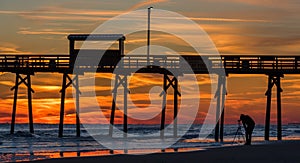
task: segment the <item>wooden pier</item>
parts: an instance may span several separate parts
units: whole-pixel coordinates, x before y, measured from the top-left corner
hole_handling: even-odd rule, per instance
[[[124,43],[125,37],[121,34],[111,34],[93,35],[83,34],[81,35],[69,35],[69,54],[53,55],[38,54],[34,55],[25,55],[20,54],[16,55],[0,55],[0,72],[8,72],[16,74],[15,85],[10,89],[14,91],[14,97],[11,124],[11,133],[14,134],[14,129],[17,105],[18,87],[22,84],[27,85],[30,132],[33,133],[32,96],[30,95],[35,92],[31,87],[31,76],[38,72],[46,72],[61,73],[63,77],[62,81],[61,98],[59,133],[59,137],[63,137],[64,109],[65,97],[66,89],[72,85],[76,90],[76,135],[80,137],[79,100],[80,94],[78,76],[86,72],[109,73],[113,73],[116,68],[121,68],[129,72],[133,72],[137,69],[141,69],[136,73],[158,73],[163,74],[163,88],[165,93],[171,87],[174,91],[174,136],[177,137],[177,122],[176,118],[178,109],[178,97],[181,95],[178,89],[178,82],[177,77],[181,75],[194,73],[199,74],[216,73],[219,77],[218,88],[216,94],[218,108],[224,105],[220,99],[226,94],[226,77],[230,74],[264,74],[268,76],[268,82],[266,94],[267,98],[265,126],[265,140],[269,140],[270,123],[271,101],[272,90],[273,86],[277,86],[277,136],[278,140],[282,140],[281,111],[281,80],[285,74],[300,74],[300,56],[260,55],[227,55],[219,56],[205,55],[201,56],[189,55],[178,56],[168,55],[150,55],[149,59],[144,55],[128,55],[124,54]],[[115,87],[113,93],[110,124],[113,125],[114,121],[116,105],[115,103],[117,87],[124,86],[124,132],[127,133],[127,102],[128,86],[127,78],[130,73],[128,74],[116,74]],[[75,41],[115,41],[119,44],[118,49],[101,50],[87,49],[75,49]],[[216,126],[215,131],[215,141],[223,140],[224,116],[224,109],[221,115],[217,114],[217,118],[221,117]],[[161,136],[164,136],[163,130],[165,126],[166,94],[162,94],[163,101],[161,123]],[[89,58],[102,53],[103,55],[99,64],[95,65],[88,65]],[[187,67],[182,67],[183,60],[191,65],[192,71],[188,71]],[[87,60],[82,64],[75,64],[76,59]],[[226,74],[218,74],[219,70],[224,70]],[[114,135],[110,126],[109,135]],[[172,74],[167,69],[179,74]],[[87,57],[82,57],[79,52],[84,54]],[[156,66],[146,66],[149,63]],[[76,76],[71,79],[71,75]]]

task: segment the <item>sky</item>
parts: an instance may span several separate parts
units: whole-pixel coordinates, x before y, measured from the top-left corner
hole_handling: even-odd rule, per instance
[[[296,0],[288,0],[284,1],[276,0],[191,0],[184,1],[180,0],[132,0],[128,1],[120,0],[91,0],[87,1],[73,0],[27,0],[26,2],[19,0],[1,0],[0,5],[0,18],[1,22],[0,31],[0,54],[68,54],[68,44],[67,35],[73,33],[90,33],[99,26],[115,16],[140,9],[145,9],[152,5],[156,9],[166,10],[178,13],[193,21],[205,30],[215,45],[220,54],[243,54],[292,55],[299,54],[300,42],[300,9],[300,2]],[[225,122],[234,124],[241,113],[249,114],[260,124],[264,124],[266,101],[265,93],[267,86],[267,75],[229,75],[227,85],[226,115]],[[62,75],[54,73],[36,73],[32,79],[33,89],[37,92],[33,94],[33,113],[35,123],[59,123],[60,94]],[[130,108],[130,123],[159,123],[159,107],[147,108],[149,101],[148,93],[151,87],[162,85],[162,78],[158,75],[149,76],[140,74],[133,76],[130,80],[131,97],[136,105],[143,108]],[[282,97],[282,115],[283,123],[300,122],[300,106],[299,102],[300,96],[299,75],[286,75],[282,81],[283,92]],[[9,89],[14,85],[14,74],[8,73],[0,73],[0,96],[1,106],[0,123],[10,122],[11,116],[13,92]],[[111,90],[108,86],[112,77],[110,74],[97,74],[96,79],[102,82],[97,82],[98,102],[104,110],[104,114],[108,117],[111,103]],[[195,122],[202,123],[207,112],[211,95],[210,85],[207,75],[197,75],[198,83],[201,93],[200,107]],[[183,42],[163,33],[158,33],[151,39],[156,45],[165,46],[179,53],[188,53],[189,47]],[[28,123],[26,89],[22,86],[19,94],[16,123]],[[146,44],[146,40],[143,34],[129,35],[125,43],[126,53]],[[75,117],[74,102],[71,89],[67,92],[65,120],[66,123],[75,123]],[[273,93],[271,122],[276,124],[276,99]],[[167,113],[169,122],[172,114],[172,91],[170,91]],[[150,120],[139,121],[133,118],[137,115],[141,116],[146,114],[152,116]],[[118,110],[116,121],[121,124],[123,118]],[[182,24],[178,24],[178,29],[186,30]],[[106,118],[103,123],[107,122]]]

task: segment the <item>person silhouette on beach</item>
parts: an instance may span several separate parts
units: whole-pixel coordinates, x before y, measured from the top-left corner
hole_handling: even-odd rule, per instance
[[[254,121],[251,117],[247,115],[241,114],[240,116],[240,120],[238,121],[242,121],[242,123],[245,129],[246,133],[245,136],[246,134],[246,141],[245,145],[251,145],[252,134],[255,126],[255,122]]]

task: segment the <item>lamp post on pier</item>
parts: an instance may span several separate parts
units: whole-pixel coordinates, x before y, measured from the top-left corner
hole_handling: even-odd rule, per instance
[[[150,64],[150,21],[151,9],[153,9],[153,7],[149,7],[148,10],[148,23],[147,38],[147,66],[151,65]]]

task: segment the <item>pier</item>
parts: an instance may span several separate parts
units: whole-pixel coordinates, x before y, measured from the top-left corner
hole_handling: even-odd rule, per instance
[[[300,74],[300,56],[260,55],[223,55],[219,56],[207,55],[201,56],[189,55],[175,56],[150,55],[149,58],[145,55],[128,55],[124,54],[125,40],[125,36],[121,34],[99,34],[95,35],[83,34],[72,34],[68,36],[69,44],[69,54],[54,55],[38,54],[33,55],[21,54],[16,55],[6,54],[0,55],[0,71],[16,74],[15,85],[10,89],[14,91],[10,134],[14,134],[14,129],[17,105],[18,89],[22,83],[27,87],[28,100],[29,132],[34,133],[33,117],[32,112],[32,94],[34,91],[31,86],[31,76],[37,73],[49,72],[62,74],[61,105],[60,110],[59,137],[63,137],[64,111],[64,107],[66,90],[69,86],[73,86],[76,90],[76,136],[80,136],[79,94],[80,95],[78,75],[83,75],[87,72],[108,73],[114,73],[114,70],[120,66],[128,72],[133,72],[137,69],[139,69],[138,73],[146,73],[151,74],[158,73],[163,75],[163,89],[165,93],[170,89],[174,89],[174,96],[173,100],[174,106],[174,127],[173,135],[177,138],[177,122],[176,118],[178,110],[178,99],[181,95],[178,89],[178,82],[177,77],[182,75],[192,73],[185,68],[180,66],[184,59],[191,67],[194,74],[199,74],[216,73],[218,75],[218,87],[215,96],[217,99],[217,108],[223,106],[221,98],[223,99],[226,93],[226,79],[229,74],[263,74],[268,76],[268,84],[266,88],[265,140],[269,140],[270,124],[271,102],[272,89],[275,85],[277,89],[277,139],[282,140],[281,103],[281,93],[283,90],[281,86],[281,80],[287,74]],[[114,100],[116,99],[117,87],[124,87],[124,106],[123,125],[124,137],[126,137],[127,129],[127,105],[128,85],[127,78],[131,73],[121,74],[115,74],[115,87],[112,93],[113,98],[111,110],[109,135],[113,136],[112,126],[114,122],[116,105]],[[118,48],[106,50],[82,49],[76,49],[74,44],[78,41],[114,41],[118,42]],[[215,129],[215,141],[223,141],[224,115],[224,108],[221,115],[216,115],[219,120]],[[166,102],[166,93],[162,94],[163,103],[161,115],[161,137],[164,137]],[[88,65],[90,56],[95,56],[100,52],[104,54],[99,64],[95,65]],[[85,64],[75,64],[76,59],[86,60]],[[85,54],[86,58],[79,58],[78,52]],[[220,69],[225,69],[225,74],[218,74]],[[173,70],[178,74],[173,74],[165,69]],[[148,62],[156,66],[146,66]],[[210,61],[205,65],[204,60]]]

